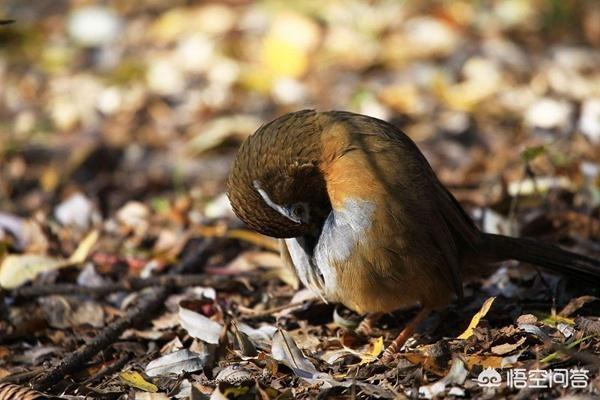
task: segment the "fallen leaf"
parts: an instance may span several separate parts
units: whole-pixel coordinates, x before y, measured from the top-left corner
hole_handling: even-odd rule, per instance
[[[514,355],[505,357],[493,355],[469,355],[465,356],[465,361],[469,370],[471,370],[475,366],[480,366],[484,368],[493,368],[495,369],[509,367],[515,364],[522,353],[522,351]]]
[[[69,259],[65,259],[41,255],[28,254],[18,255],[10,255],[5,258],[0,265],[0,286],[9,289],[18,287],[31,280],[41,273],[71,266],[75,264],[80,264],[84,262],[88,255],[91,249],[98,239],[99,234],[97,230],[92,230],[82,241]]]
[[[526,341],[526,337],[523,337],[520,339],[515,343],[506,343],[495,346],[494,345],[491,349],[492,353],[499,355],[502,355],[507,354],[515,350],[519,347]]]
[[[463,339],[463,340],[467,339],[473,335],[473,331],[475,327],[479,324],[480,320],[487,314],[492,304],[496,297],[489,297],[483,304],[481,308],[473,317],[468,327],[462,334],[457,337],[457,339]]]
[[[446,347],[439,347],[437,343],[431,345],[419,346],[415,351],[407,353],[402,353],[402,357],[406,359],[411,363],[416,365],[420,365],[427,371],[439,376],[443,376],[447,373],[450,350]]]
[[[231,322],[231,326],[235,342],[240,350],[243,357],[256,357],[258,353],[254,344],[247,334],[240,329],[237,324],[235,320]]]
[[[38,274],[62,268],[68,265],[63,259],[40,255],[32,255],[25,254],[23,255],[10,255],[5,258],[0,266],[0,286],[9,289],[16,288],[29,281],[34,279]]]
[[[520,316],[519,316],[516,321],[517,325],[526,324],[534,324],[539,320],[534,315],[530,314],[525,314]]]
[[[61,352],[60,348],[56,346],[44,345],[39,345],[27,350],[20,354],[12,355],[11,360],[16,362],[30,364],[37,364],[42,361],[50,358],[50,355],[56,354]]]
[[[300,377],[311,378],[318,372],[313,364],[307,359],[287,332],[281,329],[278,329],[274,336],[271,350],[272,356],[275,360],[279,361],[293,370],[296,375]]]
[[[158,393],[140,392],[136,392],[135,395],[135,400],[169,400],[170,398],[164,393]]]
[[[384,344],[383,337],[378,337],[371,340],[369,344],[368,352],[362,354],[360,364],[361,365],[373,362],[377,360],[379,356],[382,352],[384,348]]]
[[[91,250],[96,243],[99,237],[99,231],[95,229],[86,235],[77,248],[68,259],[68,262],[72,264],[79,264],[85,262],[85,261]]]
[[[268,324],[263,325],[258,328],[254,328],[244,323],[237,323],[239,330],[249,336],[252,341],[255,342],[258,347],[263,347],[267,348],[270,347],[274,335],[278,328]]]
[[[531,324],[520,324],[519,323],[518,328],[539,338],[545,341],[549,339],[549,335],[546,333],[539,327],[535,325]]]
[[[179,375],[183,372],[193,372],[202,369],[204,365],[204,359],[198,354],[183,348],[183,350],[168,354],[152,361],[146,366],[145,373],[151,377],[173,374]]]
[[[546,325],[550,326],[555,327],[557,324],[562,323],[569,325],[574,325],[575,322],[574,319],[569,318],[558,315],[549,315],[544,318],[541,318],[540,321],[541,322]]]
[[[591,295],[587,295],[571,299],[567,305],[558,313],[559,316],[564,317],[568,317],[575,312],[585,305],[589,303],[594,301],[599,300],[599,298]]]
[[[250,387],[245,385],[236,386],[231,384],[227,382],[220,382],[217,387],[211,395],[210,400],[222,400],[233,399],[241,397],[245,395],[250,391]]]
[[[359,365],[364,365],[376,361],[384,348],[383,337],[379,337],[375,338],[371,338],[370,342],[360,350],[353,349],[343,344],[344,348],[327,351],[320,356],[321,359],[329,364],[333,364],[340,358],[352,355],[360,359],[358,366]]]
[[[181,326],[187,331],[190,336],[204,341],[208,343],[216,344],[219,342],[219,338],[223,329],[223,326],[217,322],[210,319],[201,314],[180,306],[178,315]]]
[[[592,335],[600,335],[600,319],[596,318],[578,317],[577,321],[577,325],[585,334]]]
[[[460,358],[456,357],[453,360],[451,367],[447,375],[438,381],[432,384],[419,387],[419,396],[425,398],[430,399],[437,396],[446,391],[446,387],[450,385],[462,385],[468,375],[468,372],[463,362]]]
[[[219,372],[215,379],[216,383],[225,382],[237,386],[253,382],[253,378],[251,373],[238,364],[228,366]]]
[[[105,313],[102,307],[98,302],[88,301],[78,302],[75,309],[68,318],[72,326],[78,326],[88,324],[93,327],[99,328],[104,326]]]
[[[153,393],[158,392],[158,387],[152,383],[145,380],[143,376],[139,372],[133,371],[124,371],[119,374],[119,377],[122,382],[127,385],[144,391]]]

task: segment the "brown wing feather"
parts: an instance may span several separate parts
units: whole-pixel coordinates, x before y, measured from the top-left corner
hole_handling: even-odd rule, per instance
[[[400,225],[396,231],[398,237],[418,238],[425,243],[415,243],[417,249],[422,252],[434,252],[442,255],[443,260],[436,262],[432,256],[423,263],[432,263],[437,274],[444,277],[458,296],[462,296],[461,257],[459,253],[459,242],[463,241],[471,246],[475,245],[479,233],[472,221],[454,198],[439,181],[427,161],[410,138],[398,129],[384,121],[345,112],[324,113],[343,126],[348,139],[346,146],[351,152],[364,151],[367,165],[376,180],[383,183],[383,188],[388,199],[387,203],[394,211]],[[420,225],[411,228],[410,220],[420,221]],[[416,234],[409,229],[422,229],[422,235]],[[411,212],[410,216],[403,217],[402,214]],[[412,254],[419,259],[424,255]],[[464,238],[460,232],[465,232]],[[354,174],[359,177],[363,175]]]

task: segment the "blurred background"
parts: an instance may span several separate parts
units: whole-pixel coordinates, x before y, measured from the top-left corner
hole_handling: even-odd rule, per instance
[[[557,193],[564,203],[554,203],[554,209],[578,207],[588,216],[597,216],[600,199],[600,2],[592,0],[370,1],[183,1],[141,0],[129,1],[5,0],[0,3],[0,18],[14,23],[0,25],[0,211],[41,221],[49,217],[63,225],[86,227],[111,216],[132,200],[138,201],[133,217],[159,215],[168,223],[183,227],[231,216],[224,193],[224,182],[237,145],[260,125],[283,113],[304,108],[349,110],[385,119],[399,126],[416,141],[443,180],[463,202],[476,211],[491,206],[497,214],[492,231],[515,211],[517,196],[539,195],[533,205],[547,207],[548,193]],[[584,222],[600,237],[597,218]]]

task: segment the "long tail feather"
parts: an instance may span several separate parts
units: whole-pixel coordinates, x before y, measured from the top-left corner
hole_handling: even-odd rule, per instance
[[[501,235],[489,234],[483,234],[481,246],[482,254],[487,254],[494,255],[499,260],[508,259],[512,259],[533,264],[557,273],[575,276],[581,279],[591,280],[600,284],[600,260],[596,260],[589,257],[565,250],[557,246],[541,242],[527,238],[515,238]]]

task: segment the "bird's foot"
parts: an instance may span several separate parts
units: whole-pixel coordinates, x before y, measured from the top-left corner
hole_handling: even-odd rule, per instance
[[[372,336],[375,326],[382,314],[378,313],[373,313],[366,316],[362,320],[358,326],[355,330],[355,333],[361,336],[365,336],[367,337]]]
[[[389,346],[385,349],[381,358],[381,363],[384,364],[388,363],[394,360],[395,356],[406,342],[413,334],[418,326],[425,318],[429,314],[429,310],[425,309],[421,309],[417,314],[400,333]]]
[[[409,330],[410,326],[405,327],[389,346],[385,349],[381,358],[381,363],[386,364],[392,362],[399,351],[405,343],[412,335],[414,333],[414,329],[410,329]]]

